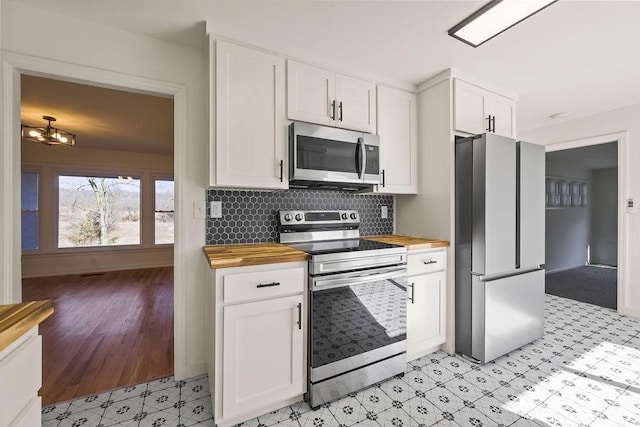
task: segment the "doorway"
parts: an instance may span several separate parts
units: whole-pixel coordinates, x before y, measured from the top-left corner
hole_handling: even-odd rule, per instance
[[[56,312],[40,326],[43,339],[43,385],[41,392],[45,405],[172,375],[174,366],[173,286],[174,200],[173,166],[174,131],[173,98],[41,77],[21,75],[21,123],[37,128],[42,115],[57,116],[56,126],[76,135],[76,146],[52,146],[24,138],[21,142],[22,256],[23,300],[53,299]]]
[[[546,152],[546,293],[617,310],[619,297],[618,292],[619,202],[619,149],[617,141],[609,141],[593,145],[581,146]]]

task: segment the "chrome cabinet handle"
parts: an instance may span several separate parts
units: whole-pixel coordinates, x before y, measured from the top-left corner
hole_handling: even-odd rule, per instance
[[[382,187],[384,188],[386,185],[385,173],[385,169],[383,169],[382,172]]]
[[[282,184],[283,180],[283,160],[280,160],[279,164],[280,172],[280,181]]]
[[[339,121],[343,121],[343,101],[339,102]]]
[[[428,259],[430,260],[423,261],[423,264],[427,265],[432,264],[438,263],[437,262],[437,260]]]
[[[336,102],[334,99],[331,104],[331,119],[334,120],[336,119]]]
[[[488,115],[487,120],[487,126],[486,131],[492,132],[491,131],[491,115]]]
[[[495,115],[493,116],[492,117],[492,132],[495,133],[496,131],[496,119]]]
[[[278,282],[271,282],[273,283],[259,284],[258,283],[257,288],[261,288],[270,287],[278,286],[281,284]]]
[[[302,304],[300,303],[297,304],[298,314],[298,322],[297,320],[298,329],[301,330],[302,328],[302,310],[301,312]]]
[[[411,291],[409,299],[413,305],[415,302],[415,285],[416,284],[412,283],[408,285],[411,289]]]

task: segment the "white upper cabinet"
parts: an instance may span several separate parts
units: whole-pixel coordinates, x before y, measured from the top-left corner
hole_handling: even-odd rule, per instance
[[[378,132],[380,139],[380,161],[381,183],[378,187],[378,192],[393,194],[417,194],[418,190],[417,185],[418,176],[417,171],[417,116],[416,95],[405,91],[382,86],[378,86],[377,99],[377,110]]]
[[[488,114],[485,109],[485,98],[486,92],[485,90],[456,79],[454,82],[454,129],[462,132],[466,132],[472,134],[479,134],[488,131]]]
[[[336,74],[336,127],[361,131],[371,133],[376,133],[376,87],[375,83],[339,74]]]
[[[516,133],[515,120],[515,114],[516,104],[514,100],[506,97],[491,93],[491,96],[486,97],[487,103],[487,110],[492,116],[492,131],[499,135],[515,138]]]
[[[335,73],[327,70],[288,60],[287,81],[288,93],[287,97],[288,119],[296,120],[330,126],[335,126]]]
[[[478,134],[486,132],[491,132],[508,137],[515,137],[515,112],[516,104],[514,100],[479,87],[458,79],[454,79],[454,130],[471,134]]]
[[[375,83],[339,74],[328,70],[289,60],[287,74],[287,115],[288,119],[308,122],[371,133],[376,133],[376,88]]]
[[[278,55],[210,38],[211,98],[211,157],[210,186],[279,189],[288,188],[285,153],[286,139],[286,123],[284,99],[285,87],[284,58]]]

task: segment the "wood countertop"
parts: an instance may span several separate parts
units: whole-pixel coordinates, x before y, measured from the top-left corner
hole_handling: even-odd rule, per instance
[[[310,255],[306,253],[279,243],[257,243],[255,244],[219,245],[214,245],[204,246],[204,252],[210,265],[211,269],[248,266],[278,263],[285,262],[306,261],[310,259]]]
[[[40,323],[48,317],[55,311],[52,300],[45,300],[7,305],[0,305],[0,352],[32,328]]]
[[[407,250],[430,249],[450,246],[448,241],[433,239],[399,235],[382,235],[380,236],[367,236],[362,238],[364,239],[371,240],[380,242],[405,246]]]

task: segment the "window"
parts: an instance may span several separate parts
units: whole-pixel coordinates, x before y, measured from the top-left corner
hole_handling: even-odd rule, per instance
[[[174,184],[173,180],[156,179],[155,184],[155,244],[174,244]]]
[[[22,172],[21,177],[21,243],[23,251],[30,250],[34,250],[38,249],[38,221],[39,217],[38,202],[38,173],[34,172]]]
[[[131,177],[63,176],[59,176],[58,248],[127,245],[135,245],[140,244],[140,179]]]

